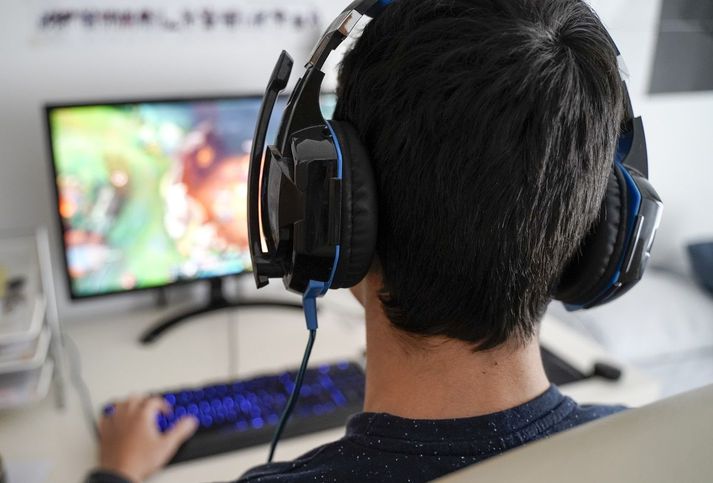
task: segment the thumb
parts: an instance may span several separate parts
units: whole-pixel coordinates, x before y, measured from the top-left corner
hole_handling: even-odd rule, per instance
[[[178,421],[171,430],[165,433],[164,434],[165,439],[170,443],[172,451],[176,451],[181,444],[194,434],[198,427],[198,420],[191,416],[187,416]]]

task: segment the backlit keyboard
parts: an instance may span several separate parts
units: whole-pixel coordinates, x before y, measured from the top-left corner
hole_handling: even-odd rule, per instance
[[[296,370],[195,388],[166,392],[161,395],[173,408],[173,412],[167,415],[161,414],[156,417],[160,431],[168,431],[180,418],[189,414],[195,416],[200,424],[198,430],[179,450],[171,462],[175,463],[221,453],[270,442],[274,431],[294,385]],[[349,416],[362,410],[365,379],[363,370],[356,363],[343,362],[335,364],[317,366],[307,370],[299,398],[283,434],[283,439],[345,425]]]

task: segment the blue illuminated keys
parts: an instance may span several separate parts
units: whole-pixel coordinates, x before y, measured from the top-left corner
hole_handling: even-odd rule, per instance
[[[199,423],[197,431],[179,450],[172,462],[178,462],[269,442],[276,427],[295,383],[296,371],[283,372],[193,388],[185,388],[161,394],[172,409],[170,413],[157,415],[156,424],[161,432],[169,431],[183,417],[195,417]],[[365,378],[363,370],[356,364],[348,362],[340,362],[336,364],[323,364],[307,370],[296,406],[283,436],[288,437],[343,426],[351,415],[362,410]]]

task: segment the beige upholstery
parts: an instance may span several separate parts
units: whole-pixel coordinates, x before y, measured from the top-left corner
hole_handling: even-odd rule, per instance
[[[531,483],[713,483],[713,385],[646,406],[614,415],[515,450],[452,474],[440,480],[444,482]]]

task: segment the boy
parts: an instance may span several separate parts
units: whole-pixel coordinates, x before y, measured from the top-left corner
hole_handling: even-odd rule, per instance
[[[562,272],[597,218],[612,163],[623,110],[623,93],[614,47],[596,14],[582,0],[398,0],[370,23],[342,63],[335,119],[348,120],[356,127],[373,163],[379,196],[379,231],[376,256],[370,273],[352,291],[365,308],[368,367],[364,411],[350,419],[345,437],[290,462],[268,464],[249,471],[239,481],[368,480],[426,481],[535,440],[618,411],[622,407],[580,406],[550,385],[543,370],[538,343],[538,325]],[[163,465],[196,427],[189,418],[162,436],[155,427],[155,412],[168,409],[162,399],[135,400],[117,406],[115,413],[102,421],[101,470],[90,476],[89,482],[140,482]]]

